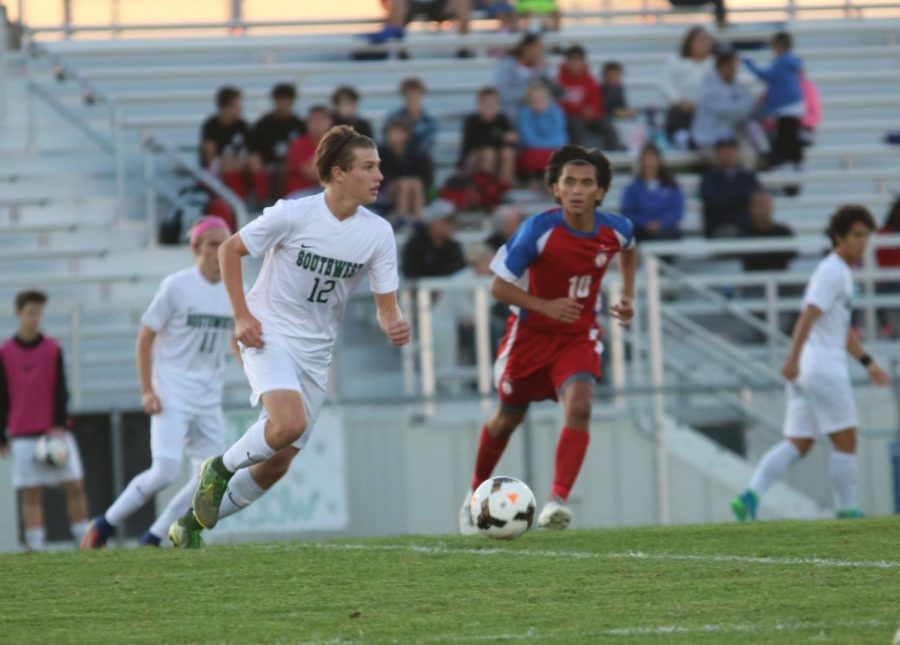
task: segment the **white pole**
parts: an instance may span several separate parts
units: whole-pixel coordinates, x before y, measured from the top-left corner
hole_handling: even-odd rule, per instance
[[[864,292],[868,301],[865,310],[864,320],[865,326],[866,338],[874,341],[877,337],[877,316],[876,305],[871,301],[875,296],[875,282],[874,273],[877,269],[877,264],[875,260],[875,251],[871,243],[867,248],[863,260],[863,265],[865,273],[863,278],[864,288]]]
[[[83,405],[83,359],[81,325],[81,309],[77,307],[71,311],[70,322],[70,336],[72,356],[70,358],[72,369],[72,378],[73,404],[75,409],[81,409]]]
[[[668,483],[668,458],[665,434],[665,403],[662,389],[664,382],[661,307],[659,269],[659,259],[652,255],[648,255],[645,264],[647,275],[647,296],[648,330],[650,349],[651,382],[655,391],[653,397],[653,415],[656,428],[656,459],[658,494],[658,515],[661,524],[668,524],[670,520],[670,509]]]
[[[777,306],[777,285],[774,278],[770,277],[766,279],[765,287],[766,305],[766,316],[769,329],[768,344],[769,358],[770,364],[773,368],[778,369],[778,357],[776,337],[779,330],[778,319],[779,321],[779,314]]]
[[[613,385],[617,393],[614,399],[614,405],[619,408],[624,407],[625,399],[621,392],[625,388],[627,378],[625,344],[623,327],[617,321],[610,319],[609,335],[611,348],[611,372]],[[609,303],[618,303],[621,299],[621,282],[617,279],[609,282]]]
[[[478,372],[478,392],[485,397],[491,393],[491,359],[490,334],[489,300],[486,286],[477,286],[474,291],[474,306],[476,353]]]
[[[414,395],[416,391],[415,372],[415,355],[414,344],[416,340],[414,336],[412,341],[401,347],[401,354],[404,390],[405,395],[410,396]],[[413,311],[413,296],[410,288],[403,288],[400,293],[400,303],[401,309],[407,316],[411,316]]]
[[[434,395],[436,387],[434,353],[434,343],[431,304],[431,293],[428,288],[419,286],[417,290],[417,302],[419,333],[420,369],[422,377],[422,395],[427,399],[431,399]],[[433,403],[429,402],[425,405],[429,413],[433,413]]]

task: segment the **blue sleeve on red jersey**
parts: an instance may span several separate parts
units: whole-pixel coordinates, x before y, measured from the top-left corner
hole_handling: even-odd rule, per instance
[[[515,278],[520,278],[539,254],[539,240],[551,229],[559,223],[558,211],[549,211],[530,218],[523,223],[506,243],[506,254],[504,262],[506,268]]]
[[[611,228],[615,231],[619,240],[621,249],[629,249],[635,247],[634,229],[634,225],[632,221],[626,217],[600,212],[598,214],[601,225]]]

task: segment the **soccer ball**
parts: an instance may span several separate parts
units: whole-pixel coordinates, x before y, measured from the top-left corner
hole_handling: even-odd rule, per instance
[[[498,476],[487,480],[480,485],[474,493],[470,502],[470,510],[474,524],[487,537],[500,540],[513,540],[527,531],[533,524],[536,508],[535,497],[527,485],[518,479],[505,476]]]
[[[39,438],[35,446],[35,459],[39,462],[52,466],[59,467],[65,464],[69,455],[67,443],[62,437],[45,435]]]

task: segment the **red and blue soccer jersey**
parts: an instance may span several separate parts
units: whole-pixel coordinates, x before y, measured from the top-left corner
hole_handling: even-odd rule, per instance
[[[545,300],[569,297],[583,305],[581,316],[573,323],[559,322],[536,312],[514,308],[507,326],[507,333],[500,346],[494,376],[502,403],[516,407],[547,398],[555,399],[569,380],[583,376],[599,377],[602,346],[597,318],[600,307],[600,284],[609,264],[620,250],[634,248],[633,224],[627,218],[596,211],[594,229],[588,233],[576,230],[565,224],[562,209],[554,209],[535,216],[526,221],[497,253],[490,267],[499,278],[515,283],[532,295]]]

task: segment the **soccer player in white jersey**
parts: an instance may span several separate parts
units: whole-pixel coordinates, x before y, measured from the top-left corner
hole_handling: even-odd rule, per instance
[[[328,370],[347,299],[367,272],[376,304],[378,325],[395,347],[410,342],[410,329],[397,303],[398,276],[395,238],[390,224],[362,206],[375,202],[382,179],[375,142],[347,126],[335,126],[323,137],[316,151],[316,168],[325,192],[311,197],[280,201],[224,243],[220,250],[223,279],[234,310],[235,334],[240,344],[244,368],[252,390],[251,404],[262,402],[263,414],[225,454],[204,461],[191,513],[186,514],[170,527],[170,537],[176,546],[190,547],[200,543],[196,538],[202,528],[213,528],[221,517],[231,514],[260,497],[286,470],[287,465],[308,440],[325,396]],[[246,298],[242,288],[241,258],[246,255],[265,256],[260,275]]]
[[[196,474],[203,459],[221,452],[224,445],[224,419],[222,409],[222,389],[226,355],[234,345],[232,312],[221,276],[218,248],[228,238],[229,228],[219,217],[204,217],[192,228],[190,239],[195,262],[193,267],[174,273],[163,280],[154,298],[142,318],[136,346],[136,354],[143,409],[151,418],[151,467],[135,477],[105,513],[91,522],[82,541],[82,550],[101,548],[129,516],[179,477],[185,447]],[[197,474],[177,493],[139,542],[144,545],[159,546],[171,522],[190,508]]]
[[[760,462],[747,490],[733,500],[732,507],[738,521],[755,520],[760,496],[782,477],[790,465],[808,453],[817,438],[828,436],[831,442],[830,476],[838,518],[862,517],[857,505],[856,466],[856,431],[858,420],[851,382],[846,361],[846,352],[861,362],[874,385],[888,385],[889,377],[864,350],[858,338],[850,329],[853,286],[851,267],[862,259],[871,233],[876,227],[875,220],[866,208],[856,205],[843,205],[831,218],[828,230],[833,246],[832,252],[819,264],[805,291],[802,312],[794,328],[791,349],[781,372],[787,382],[787,401],[784,428],[785,439],[769,450]]]

